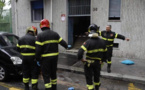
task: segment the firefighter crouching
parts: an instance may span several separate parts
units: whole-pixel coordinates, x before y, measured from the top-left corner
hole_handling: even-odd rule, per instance
[[[106,53],[107,49],[105,43],[102,39],[100,39],[98,34],[99,34],[99,29],[97,25],[93,24],[91,25],[90,25],[88,29],[89,29],[90,34],[89,35],[90,39],[89,39],[85,42],[84,43],[81,47],[78,52],[78,58],[80,61],[81,59],[84,64],[84,69],[87,85],[88,90],[99,90],[99,86],[101,85],[100,80],[100,76],[101,64],[106,57]],[[86,50],[86,59],[83,59],[83,55]],[[96,33],[97,31],[98,33]],[[92,80],[93,79],[95,80]]]
[[[23,82],[25,86],[25,90],[29,90],[29,82],[31,77],[32,89],[33,90],[38,90],[37,86],[38,82],[38,75],[39,75],[37,63],[35,57],[35,41],[36,41],[35,37],[37,30],[37,28],[33,26],[32,27],[28,27],[26,33],[26,35],[20,38],[18,42],[17,47],[18,51],[20,52],[23,57],[23,64],[22,62],[23,68],[22,67],[23,73]]]
[[[102,36],[102,39],[105,41],[107,49],[108,49],[107,54],[107,64],[108,64],[107,68],[107,72],[110,73],[111,73],[111,67],[112,61],[111,60],[113,51],[113,47],[114,39],[116,38],[129,41],[129,39],[128,38],[124,38],[126,37],[120,34],[114,33],[116,32],[111,31],[111,25],[107,25],[106,28],[106,30],[104,31],[100,31],[100,36]]]
[[[42,32],[38,34],[36,44],[36,58],[40,63],[41,61],[41,69],[45,85],[45,90],[57,90],[57,77],[56,72],[57,68],[58,54],[59,56],[58,48],[58,44],[62,45],[63,47],[67,49],[67,44],[59,35],[59,34],[51,30],[50,29],[50,25],[48,20],[47,19],[43,19],[40,23],[40,27],[42,31]]]

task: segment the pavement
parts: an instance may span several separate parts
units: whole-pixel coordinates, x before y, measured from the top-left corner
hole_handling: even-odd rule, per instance
[[[105,63],[104,65],[101,72],[101,80],[102,86],[101,84],[100,90],[145,90],[145,71],[144,73],[145,64],[144,66],[145,60],[131,59],[129,59],[135,62],[135,64],[133,65],[127,65],[121,64],[121,61],[128,59],[126,58],[121,58],[113,57],[112,60],[112,71],[111,73],[107,73],[107,66]],[[77,60],[77,54],[75,51],[74,53],[70,52],[62,52],[64,53],[60,53],[58,63],[58,69],[57,73],[58,79],[58,90],[68,90],[69,87],[74,87],[75,89],[76,90],[86,90],[86,83],[85,79],[83,66],[82,62]],[[12,77],[9,82],[0,82],[0,90],[23,90],[24,86],[22,82],[22,78],[14,77]],[[42,76],[40,74],[39,83],[39,88],[40,90],[44,90],[44,84]],[[31,87],[31,84],[30,85]]]
[[[86,82],[85,77],[83,74],[79,74],[72,72],[67,72],[64,70],[58,70],[57,73],[57,79],[58,79],[57,83],[57,87],[58,89],[56,90],[68,90],[69,87],[74,87],[75,89],[76,90],[87,90],[86,86]],[[135,83],[132,82],[119,80],[109,79],[101,77],[100,79],[101,83],[102,83],[100,89],[98,90],[145,90],[145,84]],[[19,78],[13,76],[13,78],[12,76],[9,82],[3,82],[5,83],[0,82],[0,90],[24,90],[24,84],[22,83],[22,79],[21,77]],[[44,86],[44,82],[42,76],[40,75],[38,83],[38,86],[39,90],[45,90]],[[31,84],[28,85],[31,87]]]
[[[122,63],[120,62],[129,58],[124,58],[112,57],[112,65],[111,69],[112,71],[111,73],[107,73],[107,64],[104,64],[104,65],[101,72],[101,76],[105,78],[121,80],[125,81],[129,81],[138,83],[145,84],[145,67],[144,63],[145,65],[145,60],[133,59],[128,59],[134,61],[136,63],[133,65],[128,65],[120,64]],[[69,71],[82,74],[84,73],[83,65],[82,62],[77,60],[77,54],[75,50],[73,53],[68,51],[69,52],[63,52],[59,55],[58,68],[58,69],[63,70]]]

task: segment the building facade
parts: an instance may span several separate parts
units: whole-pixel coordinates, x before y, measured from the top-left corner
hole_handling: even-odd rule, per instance
[[[87,28],[89,24],[94,23],[100,26],[100,30],[105,30],[106,25],[112,25],[112,31],[114,31],[117,33],[124,35],[129,38],[131,39],[130,42],[123,41],[121,40],[115,39],[115,46],[113,56],[132,58],[144,59],[145,57],[145,47],[144,49],[145,41],[145,30],[144,32],[145,24],[145,0],[12,0],[12,9],[13,33],[18,34],[16,35],[22,36],[24,35],[28,26],[32,26],[32,25],[37,27],[39,32],[41,32],[40,28],[39,27],[39,23],[41,19],[45,18],[49,20],[51,24],[51,29],[59,33],[62,38],[68,42],[70,47],[74,47],[74,44],[78,42],[82,42],[79,40],[86,40],[82,37],[86,37],[85,33],[87,32]],[[61,48],[59,49],[63,51],[63,47],[59,47]]]

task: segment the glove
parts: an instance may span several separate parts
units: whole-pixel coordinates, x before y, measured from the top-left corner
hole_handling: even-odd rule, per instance
[[[39,61],[37,61],[37,65],[40,67],[41,66]]]

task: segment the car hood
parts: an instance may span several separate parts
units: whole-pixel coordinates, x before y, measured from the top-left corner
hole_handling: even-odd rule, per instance
[[[1,51],[5,53],[6,54],[11,57],[12,56],[16,56],[21,57],[20,53],[16,50],[16,47],[3,47],[5,48],[1,48]]]

